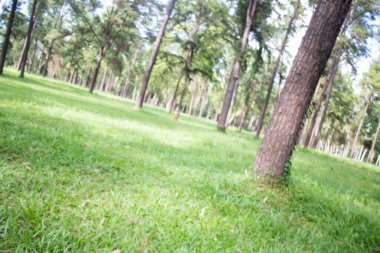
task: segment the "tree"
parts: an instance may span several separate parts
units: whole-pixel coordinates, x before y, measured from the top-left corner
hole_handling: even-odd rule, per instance
[[[161,27],[154,43],[153,50],[147,67],[145,71],[142,84],[140,89],[140,93],[136,100],[135,107],[137,108],[141,108],[143,104],[144,99],[148,84],[151,74],[153,68],[160,48],[163,36],[164,36],[168,22],[175,5],[176,0],[170,0],[167,7],[166,14],[162,23]]]
[[[291,156],[292,151],[297,139],[297,135],[310,103],[314,92],[320,77],[330,56],[332,50],[345,18],[350,8],[352,0],[337,0],[335,1],[322,1],[318,3],[310,22],[309,26],[303,39],[288,76],[283,90],[275,106],[275,109],[259,151],[253,166],[258,175],[281,181],[285,175],[285,167]]]
[[[97,48],[96,62],[89,87],[89,92],[92,93],[95,88],[100,68],[103,60],[107,55],[108,51],[114,47],[121,47],[128,48],[128,45],[127,41],[131,41],[130,37],[135,33],[136,9],[138,3],[134,3],[130,5],[126,2],[122,1],[112,1],[112,5],[106,8],[106,9],[102,14],[98,14],[101,4],[97,1],[90,1],[90,3],[79,3],[74,1],[70,1],[71,6],[80,21],[79,23],[84,23],[85,25],[82,29],[85,33],[93,35],[94,41],[93,41]]]
[[[11,33],[12,31],[13,23],[16,11],[17,5],[17,0],[13,0],[12,5],[11,11],[9,15],[9,21],[8,19],[7,29],[4,38],[1,57],[0,62],[0,75],[4,74],[3,73],[3,70],[5,63],[7,53],[9,45]]]
[[[27,37],[25,41],[25,48],[23,51],[21,63],[20,68],[20,77],[23,78],[24,78],[24,74],[30,46],[33,29],[34,25],[36,21],[35,17],[36,11],[37,0],[34,0],[32,5],[32,9],[31,11],[29,25],[27,35]]]
[[[248,42],[249,35],[254,18],[255,13],[258,0],[250,0],[248,6],[246,14],[246,21],[243,34],[241,38],[240,45],[240,49],[236,60],[231,71],[226,92],[218,122],[218,129],[224,132],[227,126],[226,126],[228,114],[230,109],[238,78],[239,78],[242,61],[243,54],[246,49]]]
[[[48,72],[49,63],[51,59],[53,52],[54,45],[59,36],[54,36],[50,38],[49,39],[47,53],[46,57],[44,61],[43,66],[42,75],[45,76],[49,73]],[[54,23],[53,30],[54,32],[61,29],[62,24],[62,20],[64,13],[64,9],[67,3],[67,0],[64,0],[60,8],[60,10],[56,19]]]
[[[300,7],[300,0],[297,0],[293,13],[288,24],[288,26],[281,44],[277,58],[273,67],[271,78],[270,78],[265,98],[264,103],[261,108],[260,114],[257,123],[256,129],[256,133],[255,138],[259,138],[262,128],[264,119],[268,106],[272,91],[275,79],[277,74],[281,59],[282,56],[286,47],[287,41],[293,27],[293,24],[296,18],[297,18],[297,14]]]
[[[373,161],[375,153],[375,148],[378,138],[380,130],[380,117],[378,120],[378,124],[377,129],[372,139],[371,148],[368,155],[367,162],[371,163]]]

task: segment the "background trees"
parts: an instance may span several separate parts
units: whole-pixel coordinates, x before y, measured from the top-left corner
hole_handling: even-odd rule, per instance
[[[27,71],[67,81],[94,91],[103,91],[142,103],[147,103],[176,112],[175,120],[182,113],[217,121],[220,130],[235,127],[241,131],[253,131],[258,138],[266,127],[278,101],[293,58],[294,41],[300,36],[295,32],[302,30],[305,19],[315,6],[312,0],[309,6],[298,1],[204,0],[177,0],[175,11],[171,14],[166,1],[109,1],[91,0],[85,1],[50,0],[37,2],[32,32],[28,33],[33,1],[18,1],[5,66],[17,67],[23,63]],[[346,153],[356,159],[366,150],[366,161],[376,160],[379,148],[377,143],[372,149],[371,140],[375,138],[378,122],[376,114],[377,97],[373,95],[364,118],[360,118],[365,107],[369,92],[376,88],[362,85],[358,60],[368,56],[371,45],[368,41],[378,35],[376,20],[379,16],[379,6],[376,0],[355,0],[346,25],[335,44],[334,49],[321,77],[306,118],[299,143],[307,147],[325,150],[327,146],[343,146]],[[4,5],[0,21],[0,41],[4,42],[13,1],[7,0]],[[172,17],[166,25],[165,35],[161,37],[156,34],[161,28],[163,17]],[[144,89],[144,71],[150,72],[149,85]],[[160,51],[152,49],[156,39],[161,40]],[[30,33],[29,47],[26,51],[26,39]],[[145,90],[143,96],[139,95],[139,90]],[[172,0],[169,6],[175,6]],[[287,40],[291,46],[286,47]],[[155,66],[151,71],[153,61]]]

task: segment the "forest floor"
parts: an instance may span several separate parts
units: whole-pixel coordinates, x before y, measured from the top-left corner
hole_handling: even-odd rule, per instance
[[[249,252],[380,252],[380,168],[297,148],[294,155],[289,188],[273,190],[261,185],[248,175],[259,144],[250,133],[230,130],[225,134],[218,132],[214,122],[181,115],[179,122],[173,122],[172,116],[163,110],[147,106],[139,111],[134,109],[132,102],[99,93],[91,95],[86,90],[49,79],[28,75],[25,80],[19,79],[14,71],[7,70],[4,77],[0,77],[0,252]]]

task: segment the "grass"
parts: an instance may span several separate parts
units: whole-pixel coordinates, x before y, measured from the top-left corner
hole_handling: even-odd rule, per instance
[[[259,144],[250,133],[239,133],[231,130],[226,134],[218,133],[214,122],[183,116],[176,122],[172,122],[172,116],[162,110],[146,106],[140,111],[134,110],[132,102],[100,94],[90,95],[86,90],[52,80],[30,75],[24,80],[19,79],[13,71],[7,70],[4,77],[0,77],[0,252],[110,252],[117,250],[124,252],[380,252],[380,168],[324,155],[311,150],[295,149],[290,185],[286,190],[272,190],[266,188],[247,175]]]

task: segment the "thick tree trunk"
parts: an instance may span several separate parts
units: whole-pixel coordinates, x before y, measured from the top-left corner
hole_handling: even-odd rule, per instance
[[[94,73],[93,72],[93,77],[90,85],[89,92],[92,93],[95,87],[98,75],[101,65],[104,55],[104,47],[101,47],[100,51],[97,57],[97,61]]]
[[[3,70],[5,63],[7,53],[9,45],[14,19],[17,6],[17,0],[13,0],[12,6],[10,14],[8,21],[7,28],[4,38],[3,44],[1,57],[0,62],[0,75],[4,74],[3,73]]]
[[[145,95],[152,70],[156,60],[165,31],[172,12],[174,8],[176,0],[170,0],[170,1],[167,7],[166,14],[158,34],[155,41],[151,57],[150,58],[146,71],[145,71],[141,87],[140,88],[140,92],[138,97],[136,100],[135,107],[137,108],[141,108],[143,104],[143,99]]]
[[[377,141],[378,136],[380,131],[380,119],[379,117],[377,129],[375,134],[372,140],[371,148],[367,158],[367,162],[369,163],[372,163],[374,158],[375,153],[375,149]]]
[[[285,50],[287,42],[288,42],[288,38],[293,26],[293,24],[297,16],[297,13],[300,6],[300,0],[297,0],[297,2],[290,20],[284,37],[282,41],[278,55],[273,68],[271,78],[269,83],[268,86],[267,92],[262,108],[261,108],[257,124],[255,138],[258,139],[260,135],[262,128],[264,120],[268,106],[272,92],[273,87],[276,75],[277,75],[278,70],[284,50]]]
[[[352,158],[356,153],[356,147],[358,142],[362,127],[363,127],[364,121],[365,118],[370,104],[371,103],[372,95],[374,94],[370,93],[367,98],[365,107],[361,115],[357,131],[356,132],[354,140],[351,148],[350,157]]]
[[[248,43],[249,34],[250,32],[254,17],[258,0],[250,0],[247,10],[246,17],[246,22],[244,32],[240,44],[240,50],[238,54],[237,59],[232,68],[230,76],[221,111],[218,121],[218,129],[223,132],[224,132],[227,126],[227,122],[230,109],[231,109],[231,105],[234,93],[236,88],[236,84],[240,74],[240,69],[242,61],[243,53],[244,53]]]
[[[35,14],[36,10],[37,0],[34,0],[33,3],[32,8],[29,25],[28,29],[27,36],[25,44],[25,49],[23,53],[20,69],[20,77],[23,78],[24,78],[24,74],[27,60],[28,56],[28,51],[29,51],[32,34],[34,25],[36,21]]]
[[[320,77],[330,56],[345,17],[349,11],[352,0],[337,0],[335,1],[320,1],[316,8],[287,78],[284,88],[275,107],[274,112],[266,131],[264,139],[256,158],[254,165],[254,170],[261,176],[268,177],[274,179],[281,179],[285,174],[285,167],[290,158],[302,122],[304,118],[316,87]]]

